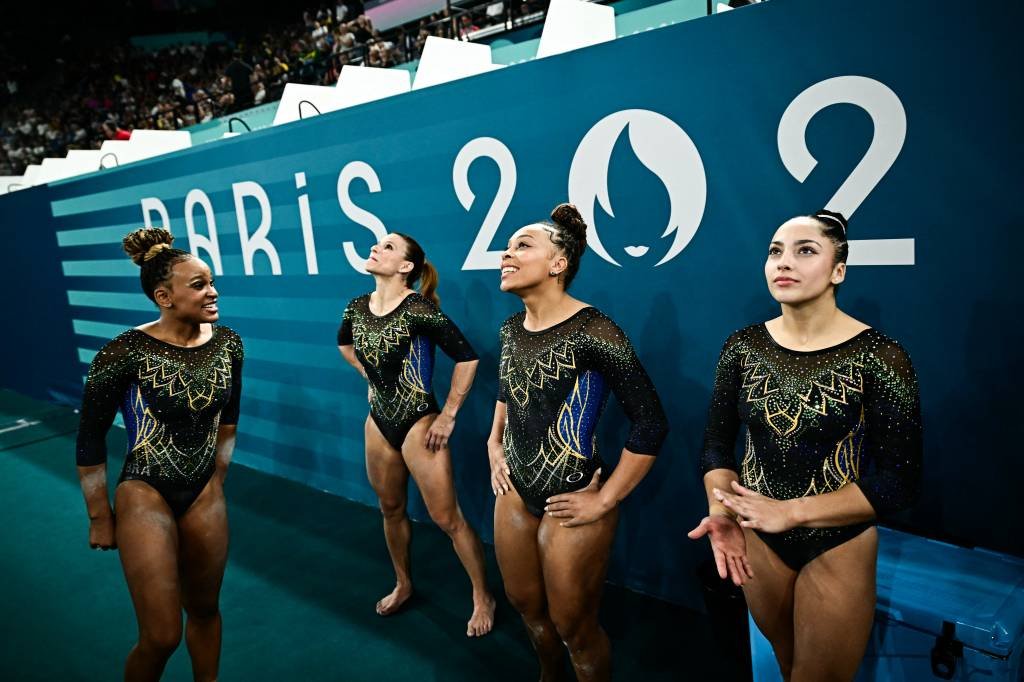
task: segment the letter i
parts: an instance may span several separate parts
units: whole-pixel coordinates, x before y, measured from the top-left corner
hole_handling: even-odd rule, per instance
[[[313,275],[318,274],[318,268],[309,200],[307,192],[301,192],[298,198],[300,218],[307,264],[308,274]],[[306,176],[304,172],[295,173],[296,188],[300,190],[306,187]]]

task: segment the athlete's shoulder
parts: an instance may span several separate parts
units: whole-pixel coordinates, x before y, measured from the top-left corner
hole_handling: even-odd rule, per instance
[[[214,337],[222,342],[226,345],[233,346],[237,346],[240,350],[243,346],[243,342],[239,334],[231,328],[229,327],[218,324],[214,326]]]
[[[131,348],[145,342],[147,335],[139,329],[133,327],[125,330],[104,344],[98,352],[96,356],[110,356],[123,354],[129,352]]]
[[[909,352],[900,342],[874,327],[864,331],[859,339],[865,352],[883,366],[900,374],[914,372]]]
[[[521,310],[514,313],[504,320],[500,327],[499,334],[504,335],[517,327],[516,326],[522,327],[525,316],[525,310]]]

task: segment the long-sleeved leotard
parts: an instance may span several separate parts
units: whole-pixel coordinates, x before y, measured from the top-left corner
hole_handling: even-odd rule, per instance
[[[353,299],[346,308],[337,338],[338,346],[353,345],[357,358],[366,372],[372,391],[370,415],[384,437],[399,452],[410,429],[421,417],[441,411],[431,389],[436,345],[456,362],[476,360],[477,355],[456,325],[431,301],[417,293],[411,293],[392,311],[379,317],[369,310],[370,293]]]
[[[720,356],[704,440],[702,472],[723,468],[738,471],[743,486],[767,497],[782,500],[833,492],[848,484],[857,484],[879,518],[912,504],[919,491],[922,454],[922,431],[917,380],[908,355],[896,341],[871,328],[836,346],[816,351],[793,351],[777,344],[762,323],[737,331],[727,340]],[[824,552],[862,533],[872,522],[846,526],[821,528],[798,527],[778,534],[757,533],[793,570]],[[746,425],[744,458],[737,468],[734,445],[741,425]]]
[[[541,517],[546,498],[585,487],[601,464],[596,445],[596,427],[610,391],[616,395],[632,425],[625,447],[635,454],[657,455],[668,431],[667,419],[653,385],[625,334],[612,320],[596,309],[588,306],[560,324],[534,333],[524,328],[524,311],[512,316],[502,325],[498,400],[507,403],[507,420],[503,435],[503,447],[512,483],[532,514]]]
[[[76,450],[77,465],[87,466],[105,463],[107,454],[105,438],[117,412],[121,410],[127,433],[127,456],[119,481],[140,480],[152,486],[164,497],[176,517],[184,514],[201,492],[215,470],[218,425],[236,424],[238,420],[242,381],[243,346],[238,335],[227,327],[214,326],[212,339],[197,347],[181,347],[161,341],[137,329],[129,329],[106,344],[93,359],[84,390]]]

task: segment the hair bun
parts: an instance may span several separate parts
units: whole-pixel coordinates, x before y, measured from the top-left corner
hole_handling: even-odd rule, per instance
[[[122,242],[122,248],[135,264],[140,266],[146,261],[152,258],[162,250],[169,248],[174,240],[173,236],[168,230],[161,228],[140,228],[126,235]]]
[[[585,245],[587,233],[587,226],[580,213],[574,205],[569,203],[562,203],[555,207],[550,216],[551,220],[571,233],[580,243]]]
[[[841,213],[822,209],[814,213],[813,217],[827,225],[840,227],[842,229],[844,236],[847,234],[848,224],[846,217]]]

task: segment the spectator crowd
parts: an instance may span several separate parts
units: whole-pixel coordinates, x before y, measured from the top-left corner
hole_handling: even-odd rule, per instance
[[[71,149],[96,149],[107,139],[128,139],[133,128],[175,130],[203,123],[221,116],[279,99],[287,82],[334,85],[344,64],[359,64],[385,68],[418,59],[429,36],[469,39],[486,26],[510,22],[513,16],[532,17],[545,10],[549,0],[514,0],[515,6],[495,1],[441,12],[382,34],[365,14],[361,0],[342,0],[303,12],[299,22],[265,31],[262,36],[237,38],[231,42],[179,45],[152,52],[129,44],[83,47],[66,35],[49,56],[55,61],[40,78],[31,78],[26,56],[12,54],[0,44],[0,176],[23,174],[27,165],[40,163],[44,157],[62,157]]]

